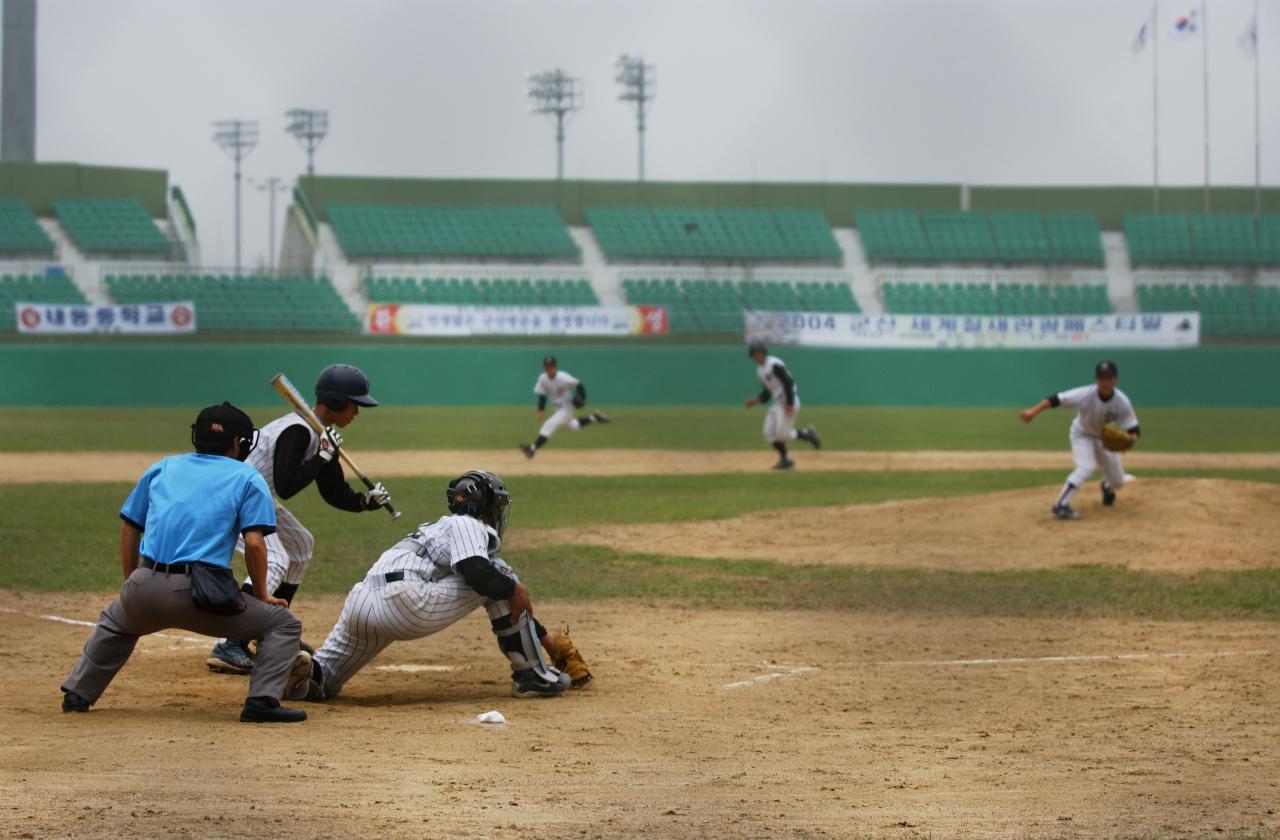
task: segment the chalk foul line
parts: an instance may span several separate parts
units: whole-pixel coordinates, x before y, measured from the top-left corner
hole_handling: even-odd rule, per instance
[[[0,612],[76,626],[96,627],[97,622],[79,620],[57,615],[32,613],[21,610],[5,607],[0,607]],[[185,636],[161,632],[157,632],[147,635],[192,643],[208,644],[210,638]]]

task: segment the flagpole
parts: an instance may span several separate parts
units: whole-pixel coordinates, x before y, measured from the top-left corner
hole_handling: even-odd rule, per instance
[[[1260,121],[1260,65],[1259,42],[1259,0],[1254,0],[1252,31],[1254,74],[1255,135],[1255,218],[1261,214],[1261,181],[1260,176],[1261,146]]]
[[[1153,146],[1153,212],[1159,212],[1159,164],[1158,141],[1158,54],[1159,32],[1157,19],[1158,3],[1153,1],[1151,16],[1151,36],[1153,61],[1152,70]]]
[[[1202,17],[1202,52],[1204,99],[1204,208],[1205,213],[1210,212],[1210,152],[1209,139],[1210,135],[1209,114],[1209,81],[1207,12],[1208,0],[1203,0],[1201,5]]]

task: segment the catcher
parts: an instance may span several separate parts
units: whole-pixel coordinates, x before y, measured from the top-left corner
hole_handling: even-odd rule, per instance
[[[1101,468],[1104,478],[1101,484],[1103,506],[1114,506],[1117,491],[1125,482],[1125,473],[1118,454],[1132,448],[1140,434],[1139,423],[1129,398],[1117,388],[1118,370],[1114,361],[1104,360],[1095,366],[1095,384],[1076,388],[1049,396],[1036,405],[1021,412],[1020,419],[1028,424],[1042,411],[1059,406],[1078,409],[1070,430],[1070,442],[1076,468],[1069,476],[1051,512],[1057,519],[1074,520],[1079,518],[1070,503],[1076,492],[1092,475],[1097,467]]]
[[[529,592],[510,567],[498,556],[512,500],[500,478],[489,472],[471,471],[449,483],[445,496],[451,515],[423,525],[383,553],[364,578],[350,591],[338,622],[313,658],[311,679],[300,682],[290,695],[295,699],[321,701],[334,698],[351,678],[392,642],[430,637],[484,605],[500,649],[511,662],[513,697],[556,696],[567,687],[581,688],[593,678],[567,633],[550,633],[534,617]],[[543,655],[540,643],[551,655],[551,664]]]

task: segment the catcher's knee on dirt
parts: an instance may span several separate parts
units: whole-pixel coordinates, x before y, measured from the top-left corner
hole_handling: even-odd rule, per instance
[[[540,679],[548,683],[568,682],[568,678],[549,664],[543,656],[540,637],[536,635],[535,623],[526,612],[513,625],[510,620],[510,606],[505,602],[494,602],[487,607],[492,629],[497,639],[499,648],[511,663],[513,673],[531,671]]]

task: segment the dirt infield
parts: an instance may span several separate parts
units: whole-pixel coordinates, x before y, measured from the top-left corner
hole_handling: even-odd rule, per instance
[[[205,671],[207,642],[151,637],[89,716],[60,714],[57,685],[73,662],[88,629],[33,617],[41,613],[92,621],[107,596],[1,593],[0,638],[7,673],[0,713],[0,827],[6,837],[454,836],[921,837],[1274,836],[1280,832],[1276,700],[1280,693],[1280,627],[1256,623],[1158,624],[1106,621],[944,620],[884,615],[707,612],[642,606],[541,604],[544,620],[569,621],[598,678],[590,688],[552,701],[515,701],[506,696],[506,670],[479,613],[432,639],[393,646],[332,705],[310,707],[311,720],[294,728],[250,728],[235,721],[245,681]],[[308,599],[299,610],[314,641],[335,620],[339,599]],[[497,708],[510,718],[505,728],[476,725],[475,714]]]
[[[957,497],[891,501],[876,504],[787,509],[707,521],[516,531],[509,541],[513,548],[577,544],[602,545],[625,551],[666,555],[847,565],[978,570],[1057,567],[1084,562],[1111,563],[1137,569],[1185,572],[1208,568],[1234,569],[1276,565],[1280,534],[1280,485],[1212,479],[1141,479],[1125,486],[1115,507],[1104,509],[1095,485],[1082,491],[1075,506],[1082,519],[1065,523],[1048,516],[1058,486]]]
[[[361,452],[357,459],[365,473],[379,478],[424,475],[455,475],[478,466],[505,475],[677,475],[764,472],[776,457],[766,448],[756,452],[703,452],[660,450],[543,450],[531,461],[514,448],[507,450],[402,450]],[[799,451],[796,456],[798,469],[812,471],[1059,469],[1072,469],[1070,453],[1065,449],[1058,451],[917,451],[911,452]],[[34,452],[30,453],[0,453],[0,483],[135,481],[148,466],[168,453],[138,452]],[[1125,456],[1126,466],[1133,469],[1280,469],[1280,453],[1169,453],[1136,451]]]

